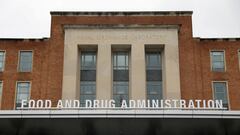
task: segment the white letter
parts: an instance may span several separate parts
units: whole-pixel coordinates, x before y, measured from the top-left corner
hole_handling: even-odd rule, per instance
[[[203,100],[203,108],[206,108],[206,100]]]
[[[109,100],[109,106],[107,107],[114,108],[115,108],[115,100]]]
[[[99,108],[99,100],[93,100],[93,107],[95,108]]]
[[[91,108],[92,106],[92,101],[90,100],[86,100],[85,103],[85,107],[87,108]]]
[[[60,109],[64,107],[63,106],[62,100],[58,100],[57,107],[58,108]]]
[[[28,104],[29,108],[35,108],[35,100],[29,100]]]
[[[195,108],[193,100],[189,100],[188,108]]]
[[[122,100],[122,103],[121,108],[127,108],[127,104],[126,100]]]
[[[26,101],[27,103],[27,100],[22,100],[21,103],[21,108],[25,108],[23,107],[27,105]]]
[[[72,100],[65,100],[65,108],[71,108],[72,106]]]
[[[172,101],[175,109],[176,107],[177,109],[177,102],[178,100],[173,99]]]
[[[147,108],[150,108],[151,106],[150,100],[147,100]]]
[[[37,105],[36,103],[37,108],[43,108],[43,100],[37,100]]]
[[[216,108],[222,109],[223,107],[223,105],[222,100],[215,100]]]
[[[45,100],[45,107],[47,108],[51,108],[52,106],[51,100]]]
[[[79,100],[74,100],[73,103],[73,108],[79,108],[80,107],[80,103]]]
[[[180,108],[186,108],[186,100],[180,100]]]
[[[212,100],[208,100],[207,104],[208,106],[208,108],[215,108],[214,105],[214,101]]]
[[[171,104],[169,103],[172,101],[168,100],[165,100],[165,107],[167,108],[171,108]]]
[[[137,107],[140,108],[145,108],[146,106],[146,101],[144,100],[137,100]]]
[[[152,108],[158,108],[159,106],[159,100],[152,100]]]
[[[200,104],[201,100],[195,100],[196,103],[197,101],[197,108],[200,108]]]
[[[164,108],[164,100],[160,100],[161,108]]]
[[[135,100],[129,100],[129,108],[135,108],[136,106]]]

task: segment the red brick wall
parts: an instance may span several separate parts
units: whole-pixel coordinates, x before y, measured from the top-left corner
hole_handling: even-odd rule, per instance
[[[3,82],[2,104],[1,110],[2,109],[13,109],[14,107],[15,99],[16,81],[31,81],[33,85],[31,87],[31,98],[35,99],[42,98],[46,97],[46,80],[45,82],[48,72],[48,65],[46,61],[48,56],[46,55],[48,55],[47,51],[48,41],[34,41],[12,40],[0,40],[0,50],[4,50],[6,51],[5,60],[5,68],[3,72],[0,72],[0,78]],[[18,59],[19,51],[21,50],[33,50],[33,67],[32,72],[26,73],[20,73],[17,68],[18,66]]]
[[[198,53],[195,55],[198,57],[197,61],[199,68],[198,74],[198,78],[203,81],[199,81],[200,90],[198,94],[200,98],[201,97],[205,99],[212,99],[212,81],[227,81],[228,85],[229,101],[231,105],[231,109],[240,109],[240,71],[238,55],[238,51],[240,48],[240,41],[221,41],[207,40],[205,41],[196,41],[197,43]],[[226,72],[212,72],[211,70],[210,57],[210,51],[213,50],[224,50],[225,52],[226,68]]]
[[[240,85],[240,74],[239,72],[237,51],[240,46],[240,41],[200,41],[192,38],[192,23],[191,16],[104,16],[52,16],[51,31],[51,36],[49,40],[45,41],[32,41],[10,40],[0,40],[0,50],[6,50],[6,58],[5,71],[0,74],[0,80],[4,80],[2,105],[2,109],[13,109],[14,105],[16,81],[19,80],[28,80],[32,81],[31,98],[36,99],[40,98],[43,99],[49,99],[56,101],[61,98],[62,89],[63,67],[64,35],[63,24],[85,24],[89,25],[94,24],[151,24],[178,25],[180,26],[179,33],[179,47],[180,69],[180,76],[181,94],[183,99],[211,99],[212,97],[211,81],[216,80],[228,80],[231,108],[234,109],[240,109],[240,92],[238,88]],[[209,49],[225,49],[226,53],[227,72],[223,73],[211,73],[210,68]],[[17,73],[18,53],[19,50],[26,50],[34,50],[33,71],[32,73]]]

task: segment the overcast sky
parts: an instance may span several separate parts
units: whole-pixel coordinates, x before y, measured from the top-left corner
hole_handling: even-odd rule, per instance
[[[240,0],[0,0],[0,38],[35,38],[50,37],[50,11],[179,11],[184,10],[193,11],[193,33],[194,37],[210,38],[219,37],[240,37]]]

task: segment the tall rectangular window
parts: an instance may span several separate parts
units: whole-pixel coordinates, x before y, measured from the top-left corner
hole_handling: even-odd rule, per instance
[[[228,108],[228,98],[227,89],[226,82],[213,82],[213,88],[214,100],[222,100],[223,104],[223,106]]]
[[[32,70],[32,51],[20,51],[19,66],[19,71],[22,72],[31,72]]]
[[[4,71],[5,61],[5,51],[0,51],[0,72]]]
[[[211,63],[212,71],[220,72],[224,72],[225,70],[225,60],[224,51],[211,51]]]
[[[4,82],[0,81],[0,107],[1,109],[2,97],[3,85],[3,83]]]
[[[113,98],[115,101],[117,107],[120,107],[122,103],[123,100],[126,100],[128,104],[129,96],[129,52],[127,51],[115,51],[117,52],[113,52]]]
[[[162,99],[163,95],[162,92],[162,67],[161,56],[161,52],[159,51],[155,51],[151,52],[146,52],[146,72],[147,90],[147,99],[150,100],[158,100]]]
[[[95,100],[96,98],[96,52],[88,51],[84,51],[82,53],[81,51],[81,56],[80,79],[80,100],[81,106],[85,106],[86,99],[87,100]]]
[[[16,99],[16,103],[15,107],[18,108],[16,107],[21,107],[21,104],[22,100],[28,100],[26,101],[30,100],[30,82],[17,82],[17,86]]]

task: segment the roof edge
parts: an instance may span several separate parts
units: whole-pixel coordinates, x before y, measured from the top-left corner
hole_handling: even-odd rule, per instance
[[[195,37],[193,38],[199,41],[240,41],[240,37],[236,37],[226,38],[205,38]]]
[[[193,13],[193,11],[107,11],[109,12],[101,11],[52,11],[49,13],[53,16],[191,16]]]
[[[35,42],[40,41],[47,41],[51,38],[47,38],[43,37],[45,38],[0,38],[0,41],[37,41]]]

